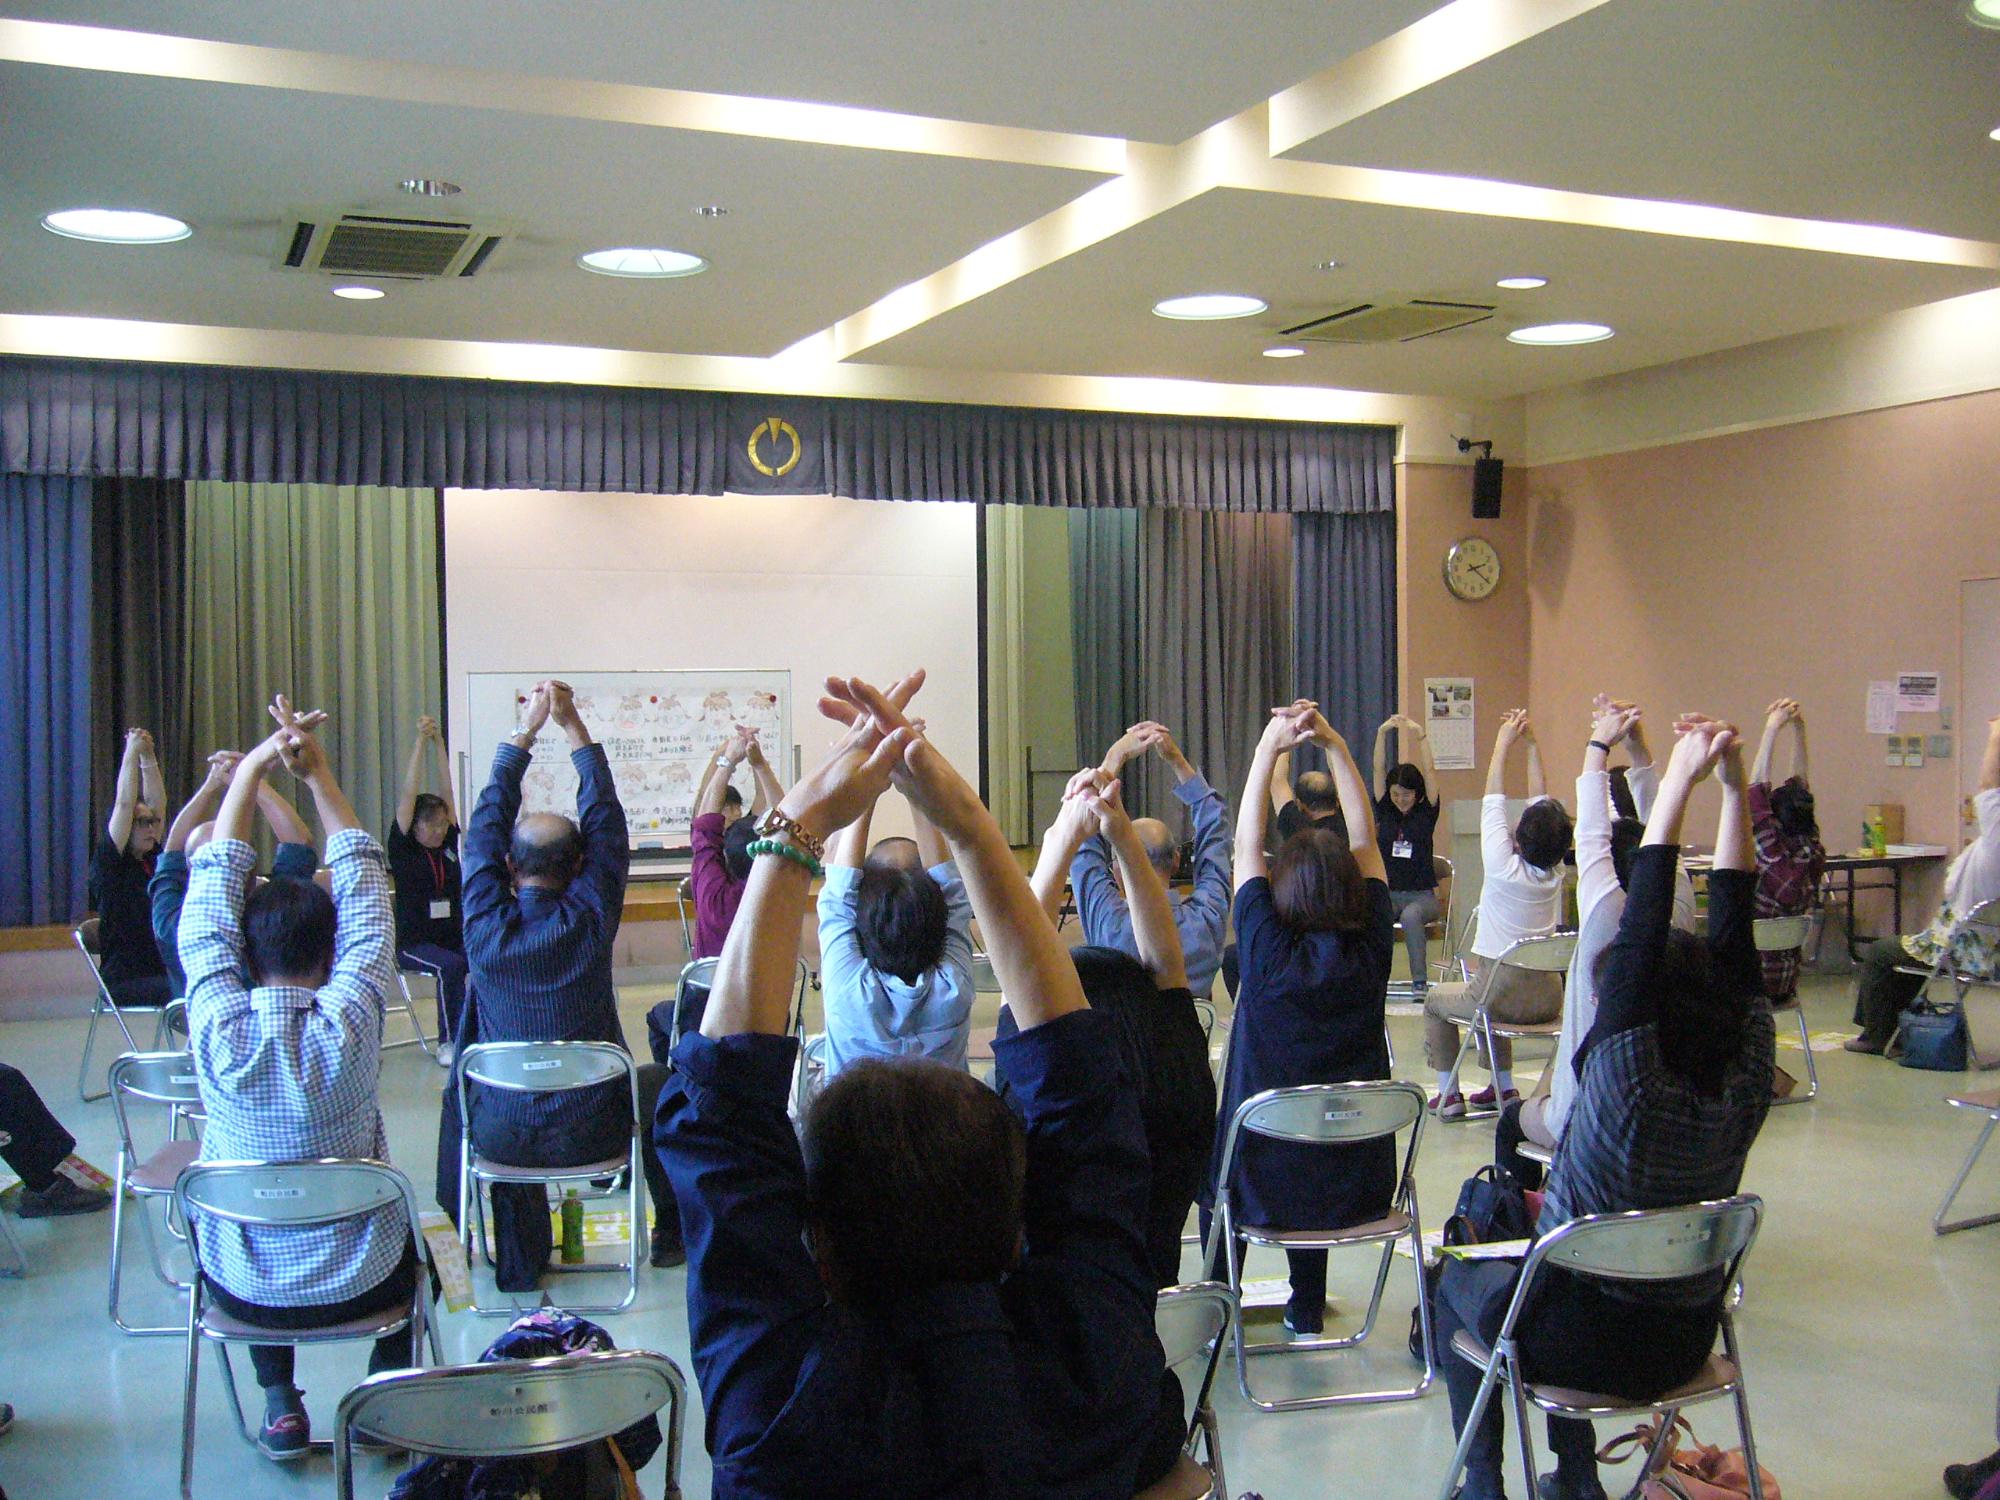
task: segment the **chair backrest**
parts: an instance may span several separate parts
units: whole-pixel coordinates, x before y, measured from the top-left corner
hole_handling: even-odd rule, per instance
[[[1165,1354],[1167,1368],[1173,1370],[1209,1355],[1213,1344],[1226,1337],[1235,1313],[1235,1299],[1225,1283],[1210,1281],[1168,1287],[1159,1292],[1156,1307],[1156,1329]]]
[[[2000,899],[1986,901],[1966,914],[1958,923],[1956,930],[1961,931],[1974,927],[1985,928],[1996,933],[2000,933]]]
[[[719,962],[718,957],[707,957],[691,960],[683,965],[676,984],[677,997],[684,995],[691,986],[698,986],[705,989],[712,989],[716,970]]]
[[[1538,1241],[1522,1277],[1524,1282],[1545,1262],[1588,1275],[1623,1281],[1678,1280],[1732,1267],[1753,1243],[1761,1220],[1762,1200],[1753,1194],[1663,1209],[1589,1215],[1572,1220]]]
[[[126,1053],[114,1059],[109,1070],[109,1087],[122,1144],[128,1155],[137,1153],[126,1108],[129,1100],[178,1108],[200,1108],[201,1100],[192,1055],[185,1051]]]
[[[692,876],[687,876],[675,881],[673,889],[677,914],[682,933],[684,948],[688,957],[692,958],[693,931],[690,914]]]
[[[668,1406],[665,1491],[677,1495],[686,1387],[681,1370],[667,1356],[642,1350],[618,1350],[535,1359],[392,1371],[371,1376],[349,1391],[339,1404],[335,1433],[336,1494],[343,1500],[353,1500],[352,1439],[357,1428],[411,1452],[461,1458],[495,1458],[553,1453],[608,1438]]]
[[[628,1051],[614,1042],[594,1041],[515,1041],[476,1043],[464,1049],[454,1061],[462,1122],[471,1121],[467,1108],[467,1086],[475,1084],[516,1092],[555,1093],[592,1087],[623,1078],[632,1092],[636,1119],[637,1101],[636,1067]]]
[[[1810,929],[1810,919],[1806,914],[1756,919],[1753,924],[1753,939],[1758,952],[1788,952],[1802,947]]]
[[[268,1227],[296,1227],[326,1224],[366,1215],[399,1203],[404,1206],[413,1227],[419,1220],[414,1189],[400,1171],[384,1162],[367,1159],[327,1159],[300,1162],[196,1161],[183,1170],[175,1186],[176,1204],[185,1216],[191,1209],[234,1224]],[[422,1236],[415,1237],[422,1256]]]
[[[1373,1080],[1328,1084],[1313,1084],[1267,1089],[1243,1101],[1234,1114],[1225,1137],[1218,1180],[1227,1189],[1243,1132],[1298,1144],[1330,1146],[1355,1143],[1394,1135],[1406,1128],[1413,1130],[1403,1177],[1413,1163],[1425,1116],[1426,1098],[1421,1086],[1407,1081]]]
[[[100,918],[90,917],[78,924],[73,931],[73,938],[80,950],[91,959],[94,968],[101,951],[100,928]]]
[[[971,971],[975,993],[1001,994],[1001,986],[990,957],[985,951],[974,949]]]
[[[1494,962],[1520,969],[1542,972],[1563,972],[1569,967],[1579,937],[1575,931],[1564,930],[1543,935],[1518,939],[1507,947]]]

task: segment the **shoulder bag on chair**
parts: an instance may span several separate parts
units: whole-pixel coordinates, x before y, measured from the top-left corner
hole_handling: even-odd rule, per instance
[[[1640,1500],[1745,1500],[1751,1493],[1746,1458],[1741,1449],[1722,1449],[1695,1441],[1687,1418],[1679,1417],[1655,1466],[1649,1470],[1636,1493]],[[1615,1463],[1651,1445],[1658,1431],[1657,1419],[1606,1443],[1596,1454],[1601,1463]],[[1763,1465],[1758,1466],[1765,1500],[1783,1500],[1778,1480]]]
[[[1901,1013],[1899,1020],[1900,1053],[1897,1059],[1903,1067],[1937,1071],[1958,1072],[1967,1069],[1967,1033],[1964,1013],[1958,1005],[1940,1005],[1927,999],[1920,999]]]

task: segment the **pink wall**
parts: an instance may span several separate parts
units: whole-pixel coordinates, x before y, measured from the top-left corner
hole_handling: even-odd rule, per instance
[[[1829,848],[1853,846],[1864,804],[1880,800],[1906,804],[1908,838],[1957,845],[1957,759],[1910,770],[1885,767],[1882,739],[1864,734],[1864,685],[1914,668],[1942,670],[1947,705],[1958,691],[1958,582],[2000,572],[2000,468],[1991,446],[2000,425],[2000,391],[1532,469],[1527,473],[1530,704],[1551,752],[1551,776],[1572,777],[1580,758],[1589,698],[1600,688],[1636,698],[1661,722],[1679,709],[1698,708],[1753,726],[1768,700],[1784,693],[1804,702],[1810,727],[1813,777]],[[1954,717],[1954,757],[1980,753],[1983,724],[1968,737]],[[1939,717],[1903,715],[1900,731],[1938,731]],[[1701,802],[1696,817],[1711,819],[1713,802]]]
[[[1500,713],[1528,702],[1530,671],[1530,598],[1528,586],[1528,481],[1523,473],[1508,471],[1500,520],[1475,522],[1471,517],[1471,469],[1463,466],[1405,465],[1399,471],[1399,634],[1403,667],[1402,712],[1421,717],[1423,679],[1429,676],[1472,676],[1476,685],[1479,770],[1441,773],[1442,793],[1446,800],[1477,797],[1483,789],[1483,769]],[[1457,600],[1444,586],[1441,563],[1451,544],[1468,535],[1480,535],[1496,547],[1502,562],[1502,583],[1492,595],[1476,604]]]

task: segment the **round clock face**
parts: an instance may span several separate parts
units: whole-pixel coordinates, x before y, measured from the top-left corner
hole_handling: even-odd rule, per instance
[[[1481,537],[1467,537],[1454,544],[1447,553],[1444,564],[1444,579],[1451,592],[1460,599],[1470,601],[1484,600],[1497,588],[1501,574],[1500,559],[1494,547]]]

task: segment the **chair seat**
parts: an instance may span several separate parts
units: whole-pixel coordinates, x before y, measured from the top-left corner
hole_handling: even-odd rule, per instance
[[[1953,1106],[1988,1111],[2000,1111],[2000,1089],[1988,1089],[1947,1096],[1947,1102]]]
[[[621,1151],[617,1155],[597,1161],[554,1167],[535,1167],[501,1163],[475,1153],[471,1160],[474,1173],[483,1178],[505,1182],[532,1182],[545,1181],[556,1175],[568,1177],[593,1177],[612,1176],[625,1171],[629,1160],[629,1151]]]
[[[1135,1500],[1206,1500],[1214,1494],[1213,1479],[1209,1471],[1183,1451],[1168,1474],[1136,1495]]]
[[[406,1300],[383,1311],[307,1329],[277,1329],[238,1318],[211,1304],[203,1305],[202,1329],[213,1337],[235,1341],[286,1343],[326,1342],[379,1337],[399,1327],[412,1317],[412,1302]]]
[[[126,1185],[136,1193],[165,1194],[171,1192],[182,1170],[196,1159],[200,1148],[200,1142],[176,1140],[167,1143],[127,1174]]]
[[[1513,1039],[1559,1038],[1561,1030],[1560,1018],[1551,1021],[1538,1023],[1520,1022],[1512,1023],[1493,1020],[1489,1025],[1494,1036]],[[1445,1018],[1455,1026],[1468,1029],[1477,1029],[1476,1018],[1450,1016]]]
[[[1739,1367],[1721,1354],[1711,1354],[1702,1370],[1688,1381],[1649,1402],[1541,1383],[1525,1382],[1528,1396],[1545,1409],[1555,1408],[1604,1412],[1637,1411],[1687,1404],[1723,1393],[1740,1379]],[[1452,1339],[1452,1350],[1470,1363],[1484,1366],[1491,1357],[1490,1346],[1463,1328]]]
[[[1517,1144],[1515,1150],[1518,1155],[1546,1166],[1553,1165],[1553,1150],[1532,1141],[1524,1140]]]
[[[1327,1248],[1392,1238],[1409,1233],[1410,1221],[1407,1213],[1397,1209],[1384,1216],[1359,1224],[1333,1229],[1291,1229],[1262,1226],[1238,1226],[1238,1236],[1252,1244],[1307,1249]]]

